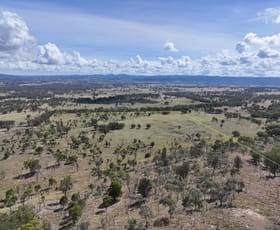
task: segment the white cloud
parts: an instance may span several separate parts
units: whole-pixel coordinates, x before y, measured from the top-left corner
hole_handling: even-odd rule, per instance
[[[267,36],[261,37],[254,33],[250,33],[246,34],[243,40],[244,40],[244,42],[250,45],[254,45],[271,46],[280,46],[280,33],[271,36]]]
[[[76,51],[75,52],[74,50],[73,55],[67,56],[70,58],[70,62],[68,62],[76,65],[82,67],[82,66],[93,65],[95,64],[95,60],[88,60],[80,55],[80,53]]]
[[[95,61],[93,60],[88,60],[85,58],[81,57],[80,53],[76,51],[73,52],[73,54],[65,53],[61,52],[60,50],[55,44],[51,43],[48,43],[44,45],[40,45],[38,48],[38,53],[35,62],[39,64],[56,65],[72,65],[81,67],[84,66],[94,65]]]
[[[188,56],[183,56],[179,59],[178,59],[177,63],[178,67],[182,67],[180,68],[184,67],[188,67],[192,64],[191,62],[191,58]]]
[[[186,55],[177,58],[170,56],[166,57],[158,57],[151,59],[138,55],[128,60],[102,60],[83,57],[77,50],[70,53],[63,52],[56,44],[50,42],[44,45],[40,45],[36,44],[35,39],[30,35],[28,27],[24,21],[16,14],[8,12],[2,12],[0,18],[0,71],[21,73],[25,72],[34,73],[76,73],[107,74],[111,73],[118,74],[122,73],[133,74],[155,74],[216,75],[229,75],[233,76],[256,75],[261,75],[280,76],[280,34],[276,34],[269,36],[260,36],[254,33],[247,33],[242,40],[236,43],[235,49],[226,51],[222,51],[218,54],[194,59]],[[172,42],[166,42],[163,47],[170,52],[177,52],[178,50]],[[33,45],[29,46],[30,42]]]
[[[144,62],[140,55],[136,55],[136,62],[138,65],[142,65]]]
[[[173,42],[167,42],[164,44],[164,48],[166,51],[173,52],[178,52],[179,51],[175,46]]]
[[[6,11],[2,11],[4,12],[0,12],[0,54],[10,53],[15,52],[22,48],[29,43],[35,41],[34,37],[32,37],[29,33],[29,29],[25,22],[20,18],[17,14]]]
[[[46,45],[42,45],[38,47],[38,54],[36,60],[37,63],[42,64],[57,65],[61,65],[65,64],[66,60],[65,61],[65,56],[59,49],[55,44],[51,43],[47,43]]]
[[[273,23],[280,24],[280,8],[268,8],[263,11],[257,13],[257,18],[262,21],[266,23]]]
[[[275,58],[279,57],[280,52],[279,51],[268,48],[261,48],[258,53],[257,56],[260,58]]]
[[[253,60],[251,60],[252,58],[248,56],[241,56],[239,59],[240,64],[242,65],[242,64],[246,65],[251,64]]]
[[[249,47],[248,46],[246,43],[242,42],[238,42],[236,45],[235,49],[237,49],[235,50],[241,54],[247,51]]]

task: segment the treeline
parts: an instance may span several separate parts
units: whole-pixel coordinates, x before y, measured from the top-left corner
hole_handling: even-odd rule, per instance
[[[158,98],[159,96],[159,94],[153,94],[149,93],[151,94],[138,94],[118,95],[106,97],[96,98],[95,99],[89,98],[79,98],[74,100],[74,102],[84,104],[105,104],[124,103],[150,103],[152,104],[157,102],[149,98]]]
[[[35,119],[31,119],[27,121],[29,127],[30,126],[38,126],[45,122],[48,122],[50,117],[57,111],[48,111],[46,112],[45,112],[39,116],[34,118]]]
[[[65,113],[78,113],[76,114],[85,113],[92,113],[96,112],[100,113],[104,112],[105,113],[126,112],[144,112],[148,111],[153,112],[157,112],[170,111],[168,112],[175,111],[180,111],[184,113],[189,112],[192,110],[198,111],[199,110],[206,111],[211,111],[213,105],[209,104],[193,104],[189,105],[184,105],[166,106],[154,107],[150,106],[137,108],[131,108],[123,106],[121,107],[112,107],[108,108],[100,107],[93,109],[73,109],[53,110],[54,113],[62,114]]]
[[[14,126],[15,122],[16,121],[10,120],[2,121],[4,120],[1,121],[0,119],[0,129],[5,129],[3,128],[9,129]]]
[[[265,127],[266,133],[270,136],[280,136],[280,124],[271,124]]]
[[[123,129],[125,125],[122,123],[115,122],[111,122],[108,124],[102,124],[97,126],[97,129],[101,132],[106,134],[107,133],[112,130],[119,130]]]
[[[249,109],[250,112],[252,117],[262,118],[266,118],[274,120],[276,120],[280,118],[280,103],[275,103],[270,105],[266,108],[261,106],[256,105],[250,108]]]
[[[200,95],[192,93],[186,92],[168,92],[166,93],[165,94],[165,95],[170,96],[180,97],[187,98],[192,100],[197,101],[204,103],[209,103],[212,101]]]
[[[182,97],[196,101],[203,103],[211,104],[213,107],[228,106],[241,106],[252,96],[250,93],[244,92],[195,92],[197,93],[189,92],[169,92],[165,95],[171,96]]]

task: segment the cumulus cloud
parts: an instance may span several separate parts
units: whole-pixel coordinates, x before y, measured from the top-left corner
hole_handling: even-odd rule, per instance
[[[240,64],[246,65],[247,64],[251,64],[252,62],[251,58],[247,56],[243,56],[239,57],[239,60]]]
[[[273,23],[280,24],[280,8],[268,8],[263,11],[257,13],[257,15],[258,19],[266,23]]]
[[[80,53],[75,51],[71,54],[62,52],[57,46],[56,44],[50,42],[44,45],[36,45],[36,39],[30,34],[29,29],[25,21],[21,17],[14,13],[7,11],[2,11],[0,14],[0,57],[2,60],[2,66],[6,67],[0,69],[29,69],[29,68],[38,70],[55,70],[55,66],[68,65],[68,69],[73,69],[73,66],[80,68],[86,66],[93,68],[96,66],[96,60],[92,59],[87,59],[81,56]]]
[[[178,67],[188,67],[192,64],[191,62],[191,58],[188,56],[183,56],[179,59],[178,59],[177,63]]]
[[[279,51],[268,48],[261,48],[258,53],[257,56],[260,58],[275,58],[279,57],[279,53],[280,55]]]
[[[237,52],[241,54],[247,51],[249,47],[248,46],[245,42],[239,42],[237,43],[235,48]]]
[[[81,56],[79,52],[75,51],[74,50],[73,55],[69,55],[68,58],[70,59],[69,62],[70,63],[74,64],[81,67],[83,66],[87,66],[89,65],[94,66],[96,62],[96,60],[89,60]]]
[[[55,44],[51,43],[47,43],[46,45],[42,45],[38,47],[38,53],[37,57],[36,62],[40,64],[59,65],[65,64],[65,56],[59,49]]]
[[[4,12],[0,12],[0,53],[6,53],[15,52],[22,48],[29,43],[35,41],[34,37],[30,35],[28,26],[27,25],[17,14],[6,11],[2,11]]]
[[[71,65],[80,66],[80,67],[94,64],[95,60],[86,60],[88,59],[82,57],[79,52],[75,51],[74,50],[73,54],[65,53],[61,52],[61,51],[55,44],[51,43],[47,43],[47,44],[39,46],[37,56],[35,62],[39,64],[56,65]]]
[[[271,36],[267,36],[261,37],[254,33],[249,33],[247,34],[246,34],[243,40],[248,44],[250,45],[254,45],[271,46],[280,46],[280,33]]]
[[[173,52],[177,52],[180,51],[176,48],[174,43],[172,42],[167,42],[164,44],[164,48],[166,51]]]
[[[276,34],[269,36],[260,36],[254,33],[248,33],[230,50],[220,52],[214,55],[193,59],[186,55],[179,57],[172,57],[172,55],[163,57],[149,58],[138,55],[128,60],[101,60],[83,57],[79,52],[75,51],[71,52],[64,52],[54,43],[50,42],[46,44],[42,45],[37,44],[34,37],[30,35],[28,27],[24,21],[16,14],[9,12],[2,12],[0,15],[0,71],[17,71],[21,73],[25,71],[37,73],[78,73],[107,74],[111,73],[118,74],[122,73],[133,74],[159,74],[212,75],[229,75],[233,76],[260,75],[280,76],[280,34]],[[179,51],[171,41],[164,44],[164,49],[170,52],[177,52]]]
[[[144,62],[140,55],[136,55],[136,62],[138,65],[142,65]]]

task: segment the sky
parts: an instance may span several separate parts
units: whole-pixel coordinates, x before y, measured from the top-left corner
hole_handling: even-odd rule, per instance
[[[0,73],[17,74],[125,74],[148,75],[203,75],[236,76],[267,76],[280,77],[280,0],[187,0],[101,0],[1,0],[0,5]]]

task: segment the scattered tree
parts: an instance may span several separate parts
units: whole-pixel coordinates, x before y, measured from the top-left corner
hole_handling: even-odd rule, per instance
[[[24,167],[25,169],[29,169],[31,175],[34,175],[41,167],[41,166],[38,159],[33,159],[25,161],[24,162]]]
[[[150,227],[149,226],[149,218],[153,217],[152,216],[152,210],[146,205],[142,205],[140,208],[140,209],[139,213],[141,217],[145,219],[146,224],[146,228]]]
[[[189,189],[188,189],[184,197],[183,201],[183,205],[185,208],[188,207],[194,206],[196,211],[197,207],[198,209],[202,208],[202,195],[200,190],[196,188],[191,188]]]
[[[143,198],[147,197],[152,189],[152,183],[150,179],[146,178],[142,178],[139,183],[138,187],[138,191],[142,196]]]
[[[72,181],[71,176],[67,176],[65,177],[60,182],[60,187],[59,187],[60,189],[64,194],[66,196],[67,191],[71,189],[73,184],[72,185]]]
[[[115,201],[117,197],[121,196],[122,192],[122,186],[120,182],[118,181],[112,181],[112,182],[108,190],[108,195],[112,197],[114,200]]]
[[[269,170],[274,176],[275,177],[278,170],[279,170],[280,166],[280,148],[278,147],[279,148],[274,148],[268,153],[265,156],[264,162],[265,164],[269,169]]]

